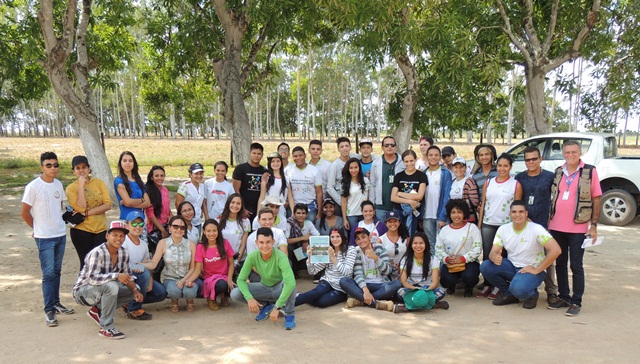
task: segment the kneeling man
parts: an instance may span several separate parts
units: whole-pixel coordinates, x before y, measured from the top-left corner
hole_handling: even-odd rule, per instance
[[[286,254],[278,249],[274,248],[274,235],[270,227],[260,227],[256,233],[256,244],[259,249],[249,253],[237,279],[237,287],[233,289],[230,295],[233,301],[247,303],[251,313],[258,313],[256,320],[261,321],[269,317],[273,322],[277,322],[279,311],[283,311],[285,318],[284,328],[288,330],[295,328],[295,305],[296,289],[294,275]],[[260,282],[247,283],[248,275],[254,270],[260,275]]]
[[[72,295],[78,304],[91,307],[87,314],[91,318],[97,323],[100,328],[99,335],[111,339],[123,339],[126,335],[114,327],[114,317],[117,308],[129,303],[133,298],[138,302],[143,302],[143,295],[136,287],[134,279],[131,279],[131,272],[129,264],[129,254],[122,246],[126,236],[129,232],[124,223],[120,221],[112,221],[107,232],[107,241],[89,252],[85,259],[85,263],[73,288]]]
[[[499,288],[501,293],[493,302],[494,305],[500,306],[519,302],[520,298],[524,300],[523,308],[532,309],[536,307],[539,294],[537,289],[545,278],[546,270],[556,259],[560,255],[561,250],[557,242],[542,226],[527,220],[528,214],[525,202],[520,199],[512,203],[510,209],[510,215],[512,222],[501,226],[497,231],[488,260],[484,261],[480,268],[482,275],[494,286]],[[508,252],[508,258],[503,258],[502,253],[503,248]]]

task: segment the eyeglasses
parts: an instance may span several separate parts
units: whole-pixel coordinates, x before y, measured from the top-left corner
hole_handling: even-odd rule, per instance
[[[145,226],[145,222],[131,222],[131,226],[134,227],[143,227]]]
[[[390,147],[396,147],[396,144],[392,143],[387,143],[382,146],[389,148]]]
[[[44,164],[44,167],[47,168],[59,168],[59,163],[48,163]]]
[[[399,243],[394,243],[395,249],[395,255],[398,255],[399,253]]]
[[[537,161],[539,158],[540,157],[537,157],[533,158],[525,159],[525,162],[528,163]]]
[[[186,230],[186,226],[184,225],[171,225],[171,227],[178,230],[182,230],[184,231]]]

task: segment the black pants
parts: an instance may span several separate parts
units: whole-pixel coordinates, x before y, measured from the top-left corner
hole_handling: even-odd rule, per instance
[[[87,254],[94,248],[100,245],[106,241],[106,230],[98,233],[92,233],[82,230],[71,228],[70,231],[70,237],[75,248],[77,252],[80,262],[80,269],[82,269],[84,265],[84,261]]]

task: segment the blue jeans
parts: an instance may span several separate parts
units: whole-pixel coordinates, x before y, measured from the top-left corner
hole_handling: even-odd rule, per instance
[[[304,304],[310,304],[317,307],[324,308],[343,302],[347,299],[347,294],[335,289],[325,280],[321,280],[315,288],[307,292],[301,294],[296,297],[295,304],[297,306]]]
[[[39,257],[42,273],[42,290],[44,301],[44,312],[55,311],[55,305],[61,301],[59,295],[61,271],[66,243],[66,235],[53,238],[35,238],[39,253]]]
[[[376,216],[379,221],[384,222],[386,218],[386,214],[392,210],[389,210],[381,209],[376,206]]]
[[[429,218],[425,218],[423,221],[423,229],[429,241],[430,249],[430,255],[433,256],[435,255],[435,247],[437,236],[437,219]]]
[[[278,301],[284,287],[284,281],[281,281],[275,285],[270,287],[265,285],[260,282],[256,282],[248,283],[248,287],[249,291],[255,300],[262,302],[274,303]],[[294,288],[282,309],[285,316],[290,316],[295,315],[296,288]],[[248,303],[238,286],[231,291],[230,297],[235,302]]]
[[[307,204],[308,208],[308,212],[306,220],[310,221],[315,225],[318,212],[318,208],[317,203],[316,201],[311,202],[313,203]],[[290,207],[293,209],[293,206]]]
[[[441,277],[440,283],[443,287],[448,288],[455,289],[457,282],[461,278],[466,288],[473,288],[479,282],[480,266],[479,262],[468,262],[465,266],[465,270],[460,272],[454,273],[449,272],[446,264],[442,264],[440,269]]]
[[[421,217],[421,215],[415,216],[413,212],[413,208],[408,204],[402,204],[402,215],[404,218],[404,223],[407,228],[409,232],[409,236],[413,236],[416,232],[419,220]]]
[[[142,303],[154,303],[163,301],[167,296],[167,292],[164,285],[154,280],[152,289],[151,291],[147,291],[150,279],[152,280],[150,271],[145,268],[143,272],[140,273],[132,272],[132,276],[136,277],[135,283],[138,285],[140,291],[144,298],[140,303],[133,300],[128,304],[127,311],[134,311],[142,309]]]
[[[501,265],[497,266],[490,260],[483,261],[480,268],[484,278],[490,282],[494,286],[499,288],[505,296],[512,295],[519,299],[527,299],[535,296],[538,292],[537,288],[542,284],[546,275],[546,270],[536,275],[529,273],[519,273],[520,268],[514,266],[509,259],[503,258]]]
[[[556,262],[556,272],[558,289],[560,298],[572,304],[582,305],[582,299],[585,289],[585,278],[583,264],[584,249],[581,247],[586,235],[579,233],[566,233],[552,230],[550,232],[552,236],[558,243],[562,251]],[[569,261],[572,274],[573,287],[573,295],[570,294],[568,275],[568,263]]]
[[[172,300],[177,300],[180,298],[184,298],[187,300],[192,300],[196,298],[199,287],[197,280],[192,287],[187,287],[186,285],[181,289],[177,287],[177,281],[172,279],[166,279],[163,283],[167,293],[167,296]]]
[[[366,286],[369,290],[374,298],[374,300],[370,305],[370,307],[375,307],[378,300],[390,300],[402,286],[401,282],[397,280],[383,283],[366,283]],[[361,301],[364,301],[364,292],[352,278],[344,277],[340,281],[340,286],[349,296]]]
[[[349,224],[349,232],[350,242],[349,240],[350,245],[355,245],[355,241],[353,237],[353,233],[357,227],[359,220],[360,222],[363,218],[362,214],[357,216],[347,216],[347,220]]]

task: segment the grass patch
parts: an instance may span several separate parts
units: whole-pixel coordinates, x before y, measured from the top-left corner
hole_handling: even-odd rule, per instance
[[[18,158],[9,158],[5,159],[0,159],[0,169],[10,169],[31,168],[38,168],[40,164],[34,160],[29,160]]]

